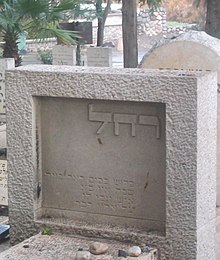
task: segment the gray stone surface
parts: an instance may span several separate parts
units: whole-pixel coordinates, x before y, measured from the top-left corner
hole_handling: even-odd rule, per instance
[[[109,248],[107,244],[98,242],[93,242],[95,243],[91,243],[89,249],[89,251],[93,254],[98,255],[103,254],[107,252]]]
[[[0,160],[0,205],[3,206],[8,206],[8,181],[7,164],[7,160]]]
[[[35,236],[28,239],[4,252],[0,253],[0,259],[3,260],[62,260],[76,260],[75,257],[78,249],[81,248],[88,252],[90,244],[98,241],[109,245],[109,250],[107,254],[101,256],[91,255],[91,260],[110,260],[117,259],[118,251],[120,249],[128,250],[131,244],[109,241],[111,240],[95,240],[87,238],[77,237],[70,237],[59,234],[54,234],[50,236],[46,235],[41,235],[39,234]]]
[[[97,67],[112,67],[112,48],[104,47],[87,47],[87,64],[88,66]]]
[[[6,144],[6,124],[2,124],[1,126],[0,124],[0,149],[6,148],[7,147]]]
[[[76,46],[60,45],[55,45],[54,47],[53,45],[52,51],[53,61],[53,65],[68,65],[75,66],[76,64]]]
[[[215,242],[215,248],[216,256],[216,260],[220,259],[220,208],[217,208],[217,211],[216,216],[217,214],[216,221],[216,227]]]
[[[13,58],[1,58],[0,61],[0,114],[4,114],[6,113],[5,100],[5,70],[8,69],[13,69],[15,66],[15,62]]]
[[[128,255],[132,257],[138,257],[141,253],[141,248],[138,246],[134,246],[128,249]]]
[[[180,36],[172,40],[162,41],[155,46],[146,53],[140,63],[140,68],[155,69],[163,68],[174,69],[202,70],[208,70],[217,71],[218,77],[218,114],[217,118],[218,122],[218,140],[217,147],[220,147],[220,44],[220,40],[216,38],[210,36],[204,32],[191,31]],[[218,148],[217,151],[217,169],[217,205],[220,206],[220,148]]]
[[[114,69],[79,68],[62,66],[36,66],[23,67],[7,73],[7,88],[8,105],[7,116],[8,123],[7,127],[8,149],[9,192],[11,235],[13,241],[23,239],[38,231],[41,225],[47,225],[63,232],[83,234],[87,236],[97,236],[120,240],[129,240],[139,244],[147,241],[156,245],[161,249],[162,259],[166,258],[175,260],[214,259],[215,212],[216,156],[216,121],[217,111],[216,74],[211,72],[163,71],[149,71],[137,69],[128,69],[124,70]],[[96,219],[90,219],[94,225],[88,225],[88,221],[81,223],[65,216],[40,218],[43,203],[40,194],[39,184],[42,180],[42,150],[41,139],[36,138],[42,129],[37,120],[37,107],[42,96],[51,97],[68,98],[69,102],[75,102],[70,98],[97,100],[136,102],[162,103],[166,105],[166,202],[165,234],[159,234],[152,231],[139,230],[132,226],[125,229],[115,226],[102,225],[97,223],[101,215],[96,213]],[[60,153],[64,152],[68,144],[59,147]],[[57,187],[56,192],[61,192],[65,185]],[[90,152],[89,147],[84,146],[85,155]],[[95,121],[94,131],[97,131],[97,125]],[[57,132],[51,132],[51,137]]]
[[[64,214],[73,219],[91,223],[119,225],[125,227],[130,226],[146,230],[155,230],[164,233],[165,227],[165,106],[161,104],[156,104],[136,102],[127,102],[92,100],[86,100],[58,98],[37,98],[38,105],[36,106],[37,128],[41,129],[37,138],[40,142],[42,158],[42,198],[41,213],[45,216],[58,217]],[[153,198],[151,200],[145,199],[149,197]],[[61,188],[64,184],[65,189]]]
[[[75,260],[90,260],[91,259],[91,255],[90,252],[86,251],[79,251],[76,253]]]

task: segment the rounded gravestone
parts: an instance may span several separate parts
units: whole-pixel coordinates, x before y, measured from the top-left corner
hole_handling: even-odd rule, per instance
[[[206,70],[217,71],[218,83],[218,109],[217,113],[218,115],[217,122],[218,120],[217,147],[218,147],[217,152],[217,205],[220,206],[220,40],[216,38],[210,36],[204,32],[191,31],[177,37],[177,38],[169,40],[165,40],[160,42],[146,53],[143,58],[139,65],[139,68],[154,69],[173,69]]]

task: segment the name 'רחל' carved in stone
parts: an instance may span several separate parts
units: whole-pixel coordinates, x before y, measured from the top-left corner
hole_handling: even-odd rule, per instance
[[[119,137],[120,131],[120,124],[131,124],[131,136],[134,137],[136,136],[136,126],[137,124],[147,126],[154,126],[156,129],[156,138],[160,140],[160,122],[158,117],[157,116],[147,115],[143,115],[129,114],[121,113],[103,112],[99,112],[93,111],[93,104],[89,104],[89,121],[94,121],[103,123],[101,125],[98,129],[96,133],[97,135],[101,134],[104,130],[108,123],[114,123],[114,134]]]

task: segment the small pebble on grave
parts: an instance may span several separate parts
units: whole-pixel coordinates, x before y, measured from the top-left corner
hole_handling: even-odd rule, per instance
[[[153,250],[153,248],[152,247],[148,245],[144,245],[141,249],[143,253],[147,253]]]
[[[118,257],[127,257],[127,255],[128,255],[126,251],[122,250],[119,250],[118,253]]]
[[[130,247],[128,251],[128,255],[132,257],[138,257],[141,253],[141,248],[138,246],[132,246],[134,247]]]
[[[109,255],[95,255],[97,256],[92,256],[91,260],[114,260],[113,256]]]
[[[91,258],[91,253],[87,251],[78,251],[76,254],[75,260],[90,260]]]
[[[106,253],[108,249],[108,245],[103,243],[97,242],[95,242],[91,244],[89,249],[90,253],[97,255],[104,254]]]

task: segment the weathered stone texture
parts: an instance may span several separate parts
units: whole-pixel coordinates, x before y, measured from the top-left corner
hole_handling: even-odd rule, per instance
[[[40,167],[37,163],[37,158],[35,134],[36,129],[34,121],[35,115],[34,96],[77,98],[125,101],[160,102],[166,104],[166,236],[154,235],[148,235],[145,231],[129,232],[105,228],[98,226],[82,228],[75,223],[64,225],[48,219],[47,221],[62,230],[71,230],[77,233],[92,236],[107,236],[115,239],[132,241],[139,244],[147,241],[154,242],[161,250],[161,259],[190,260],[213,259],[214,249],[214,239],[208,235],[215,233],[215,228],[212,222],[214,216],[215,200],[215,170],[216,118],[217,105],[216,100],[216,74],[211,72],[161,71],[149,71],[137,69],[116,70],[111,69],[80,68],[61,66],[36,66],[32,65],[7,72],[7,122],[9,189],[10,223],[12,227],[11,236],[13,240],[26,238],[36,232],[41,219],[36,220],[35,210],[41,206],[37,201],[37,182],[40,172]],[[209,247],[204,247],[209,239]]]
[[[141,68],[152,69],[156,69],[160,68],[165,69],[188,69],[189,71],[198,70],[206,70],[217,71],[218,83],[218,94],[220,91],[220,40],[216,38],[212,37],[208,35],[204,32],[188,32],[172,40],[166,41],[161,41],[158,45],[154,47],[146,53],[141,62],[139,66]],[[218,207],[220,204],[220,149],[218,147],[217,151],[217,170],[217,205]],[[217,146],[220,147],[220,93],[218,96],[217,120],[218,122],[218,135]],[[208,140],[205,145],[209,145]],[[207,159],[209,156],[207,154]]]

